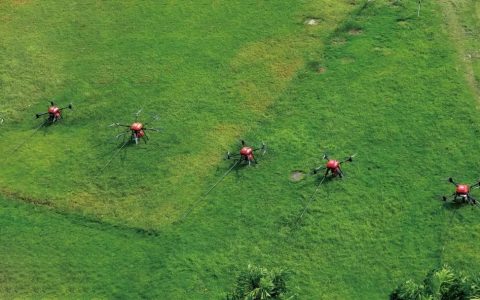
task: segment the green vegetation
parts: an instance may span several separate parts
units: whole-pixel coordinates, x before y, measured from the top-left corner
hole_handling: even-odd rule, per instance
[[[446,18],[448,26],[448,30],[452,32],[451,36],[457,48],[459,57],[465,65],[465,76],[472,89],[477,95],[477,98],[480,102],[480,40],[478,37],[480,33],[480,2],[473,0],[448,1],[442,0],[441,2],[444,9],[444,14]]]
[[[480,279],[478,276],[473,278],[459,274],[446,265],[438,269],[435,269],[429,272],[423,282],[419,284],[411,280],[409,280],[397,287],[390,296],[390,300],[406,300],[429,299],[433,300],[448,299],[468,300],[480,298]]]
[[[82,1],[78,2],[12,0],[0,2],[0,66],[0,113],[5,120],[1,128],[0,209],[0,298],[25,297],[61,297],[76,298],[109,297],[181,299],[216,299],[235,285],[235,275],[250,263],[267,267],[281,265],[292,272],[288,283],[301,299],[383,299],[405,278],[420,279],[426,269],[447,263],[459,269],[480,272],[478,211],[469,207],[451,208],[435,200],[451,188],[443,180],[449,176],[468,182],[478,179],[479,124],[475,90],[459,50],[451,41],[442,13],[451,12],[449,4],[425,0],[420,19],[414,1],[172,1]],[[139,108],[160,114],[163,133],[152,135],[150,144],[126,148],[103,173],[99,172],[116,148],[115,131],[106,126],[115,121],[130,122]],[[174,223],[228,168],[221,155],[241,137],[252,143],[266,142],[270,150],[254,168],[240,168],[231,174],[181,223]],[[292,226],[318,182],[313,176],[297,183],[289,182],[290,171],[317,167],[324,150],[339,158],[357,152],[357,161],[345,167],[346,180],[325,182],[298,227]],[[67,111],[64,123],[44,129],[14,154],[12,148],[33,132],[35,112],[44,110],[52,97],[60,103],[74,102],[75,111]],[[314,26],[303,24],[311,17],[320,23]]]
[[[247,269],[241,273],[237,278],[234,291],[231,294],[227,295],[227,299],[232,300],[252,300],[275,299],[285,299],[285,296],[288,291],[286,282],[287,278],[287,273],[285,270],[279,269],[268,270],[265,268],[249,265]]]

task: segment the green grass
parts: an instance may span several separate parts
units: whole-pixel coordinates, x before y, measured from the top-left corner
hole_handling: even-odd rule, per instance
[[[0,74],[4,95],[0,101],[7,123],[2,127],[0,151],[6,153],[37,124],[27,118],[43,108],[50,97],[77,104],[62,124],[49,128],[34,137],[10,159],[4,158],[0,172],[1,206],[0,267],[0,294],[4,297],[137,297],[175,299],[215,299],[231,287],[238,271],[251,262],[268,267],[283,266],[293,271],[289,284],[300,299],[384,299],[397,284],[408,278],[421,278],[427,270],[444,263],[473,272],[480,270],[479,255],[474,251],[479,237],[478,211],[466,207],[453,211],[435,199],[452,189],[442,180],[450,176],[469,182],[477,178],[478,118],[477,104],[464,74],[464,67],[444,28],[439,4],[426,3],[418,19],[414,3],[383,1],[352,4],[326,0],[316,4],[312,2],[200,2],[181,4],[175,1],[115,4],[91,1],[68,5],[55,1],[2,3],[0,18],[8,20],[0,28],[8,47],[0,48],[3,68]],[[98,172],[115,149],[114,132],[105,126],[114,121],[128,122],[139,107],[160,113],[163,132],[152,137],[152,144],[128,148],[102,173]],[[172,224],[229,166],[221,160],[222,151],[234,147],[236,139],[243,137],[252,142],[266,141],[270,149],[255,168],[240,168],[228,176],[184,222]],[[292,224],[313,191],[317,179],[310,177],[298,183],[289,182],[290,171],[317,166],[324,150],[339,158],[357,151],[359,159],[345,167],[346,180],[325,182],[298,228]],[[321,26],[309,27],[302,23],[308,16],[321,19]]]
[[[467,80],[480,101],[480,54],[478,50],[480,46],[480,43],[478,38],[480,25],[480,5],[477,1],[465,0],[452,2],[450,1],[442,1],[443,10],[449,31],[452,32],[453,39],[458,49],[460,59],[461,59],[466,67],[465,74]]]
[[[54,98],[63,103],[72,101],[76,107],[76,112],[68,112],[67,126],[47,130],[33,139],[16,154],[16,161],[6,162],[0,177],[4,193],[20,193],[31,198],[48,198],[60,209],[77,210],[111,222],[125,222],[135,226],[155,227],[174,221],[182,210],[203,192],[206,176],[214,177],[215,168],[220,168],[222,154],[248,132],[257,128],[267,109],[286,87],[303,64],[305,57],[323,45],[317,37],[326,36],[353,5],[332,5],[319,28],[309,29],[302,25],[305,14],[323,11],[324,4],[335,3],[327,0],[317,4],[259,3],[252,1],[224,4],[207,1],[191,4],[147,2],[141,5],[134,2],[120,4],[91,2],[67,6],[62,1],[33,2],[17,5],[4,4],[4,15],[10,19],[3,27],[9,47],[2,51],[7,61],[27,62],[29,66],[4,69],[5,84],[26,93],[20,95],[7,91],[1,103],[4,111],[15,110],[6,116],[13,120],[6,127],[2,152],[11,149],[17,139],[27,137],[35,123],[28,118],[37,111],[44,110],[48,99]],[[159,114],[164,133],[154,134],[152,146],[127,149],[123,161],[118,157],[107,171],[99,174],[104,163],[112,154],[117,144],[112,137],[118,132],[106,127],[113,122],[131,122],[133,115],[139,108]],[[141,184],[131,185],[132,177],[142,177]],[[50,19],[51,11],[61,11],[61,15]],[[39,85],[46,91],[38,93]],[[31,23],[38,25],[32,30]]]

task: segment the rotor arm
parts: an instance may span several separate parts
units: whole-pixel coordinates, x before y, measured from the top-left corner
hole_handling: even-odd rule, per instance
[[[117,126],[130,128],[130,125],[126,125],[118,123],[114,123],[109,126]]]
[[[467,197],[469,204],[474,205],[475,205],[479,202],[476,201],[478,200],[476,199],[470,195],[468,193]]]
[[[331,170],[327,168],[326,169],[326,170],[324,174],[324,178],[325,176],[326,178]]]
[[[45,113],[38,113],[35,115],[37,119],[41,116],[48,114],[48,112],[43,112]]]
[[[458,186],[458,183],[455,182],[452,177],[449,177],[448,179],[448,183],[449,182],[455,185],[456,186]]]
[[[473,188],[471,189],[476,188],[480,187],[480,181],[479,181],[475,183],[470,186],[470,188]]]
[[[73,109],[73,107],[71,103],[67,106],[59,109],[62,110],[69,108],[67,109]]]
[[[153,128],[148,128],[144,127],[143,130],[149,130],[158,132],[162,130],[161,129]]]
[[[226,159],[228,159],[240,157],[240,153],[239,155],[238,153],[232,154],[228,151],[227,150]]]
[[[340,162],[340,164],[343,164],[345,162],[352,162],[354,157],[357,155],[356,153],[352,155],[351,155],[343,160],[343,161]]]
[[[253,151],[258,151],[260,150],[264,152],[261,154],[264,154],[266,153],[266,144],[262,142],[262,146],[260,147],[254,148]]]
[[[318,172],[319,171],[327,168],[324,167],[326,166],[320,166],[318,167],[313,169],[313,174],[317,174]]]

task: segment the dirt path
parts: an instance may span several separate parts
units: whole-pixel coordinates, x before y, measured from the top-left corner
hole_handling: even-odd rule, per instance
[[[465,0],[458,1],[448,0],[440,0],[439,2],[442,7],[445,19],[445,29],[449,34],[459,54],[459,59],[462,63],[464,67],[465,77],[471,89],[480,104],[480,82],[477,81],[475,71],[474,64],[476,59],[480,59],[480,53],[472,53],[472,52],[468,34],[464,28],[462,21],[465,17],[462,10],[463,7],[470,5],[470,9],[476,10],[471,15],[475,24],[480,26],[480,2]],[[480,46],[479,40],[474,38],[472,40]],[[479,26],[477,26],[477,31],[480,30]],[[480,76],[478,73],[477,77]]]

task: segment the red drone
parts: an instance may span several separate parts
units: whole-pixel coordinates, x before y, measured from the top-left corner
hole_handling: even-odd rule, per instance
[[[138,144],[141,138],[146,144],[149,139],[149,138],[146,133],[147,130],[154,131],[160,131],[160,129],[152,128],[148,128],[145,126],[149,123],[142,123],[136,120],[131,124],[129,125],[125,125],[118,123],[114,123],[109,126],[116,126],[129,128],[126,131],[119,134],[115,137],[117,138],[121,136],[125,136],[126,134],[131,133],[130,137],[130,141],[135,142],[135,144]],[[140,114],[141,110],[140,111],[136,113],[136,118]],[[154,116],[154,120],[156,120],[159,118],[156,116]]]
[[[314,169],[313,172],[315,174],[322,170],[326,170],[323,177],[327,177],[330,173],[332,177],[340,176],[338,177],[343,178],[344,175],[342,169],[341,170],[341,165],[346,162],[352,162],[355,155],[352,155],[348,157],[342,161],[340,161],[333,159],[329,159],[328,155],[324,153],[323,159],[324,159],[328,162],[323,166],[321,166]]]
[[[38,113],[36,114],[36,118],[38,118],[43,115],[47,115],[48,113],[48,117],[45,122],[54,123],[58,121],[62,118],[62,111],[67,108],[72,109],[72,103],[67,106],[63,108],[61,108],[55,105],[53,101],[51,101],[47,112],[42,113]]]
[[[256,160],[254,152],[260,150],[261,150],[264,155],[266,151],[266,146],[262,141],[262,146],[259,148],[253,148],[249,146],[247,146],[244,140],[241,140],[241,144],[242,146],[238,154],[232,154],[229,152],[227,152],[227,159],[234,158],[238,158],[238,162],[247,162],[249,166],[253,161],[256,165],[257,164],[257,160]]]
[[[472,185],[460,184],[456,183],[451,177],[449,179],[448,177],[448,182],[454,184],[456,188],[454,193],[451,195],[452,199],[453,202],[458,203],[467,203],[473,205],[477,204],[477,200],[470,195],[470,191],[475,188],[477,188],[480,186],[480,182],[478,182]],[[446,196],[442,196],[443,200],[446,201],[448,200]]]

